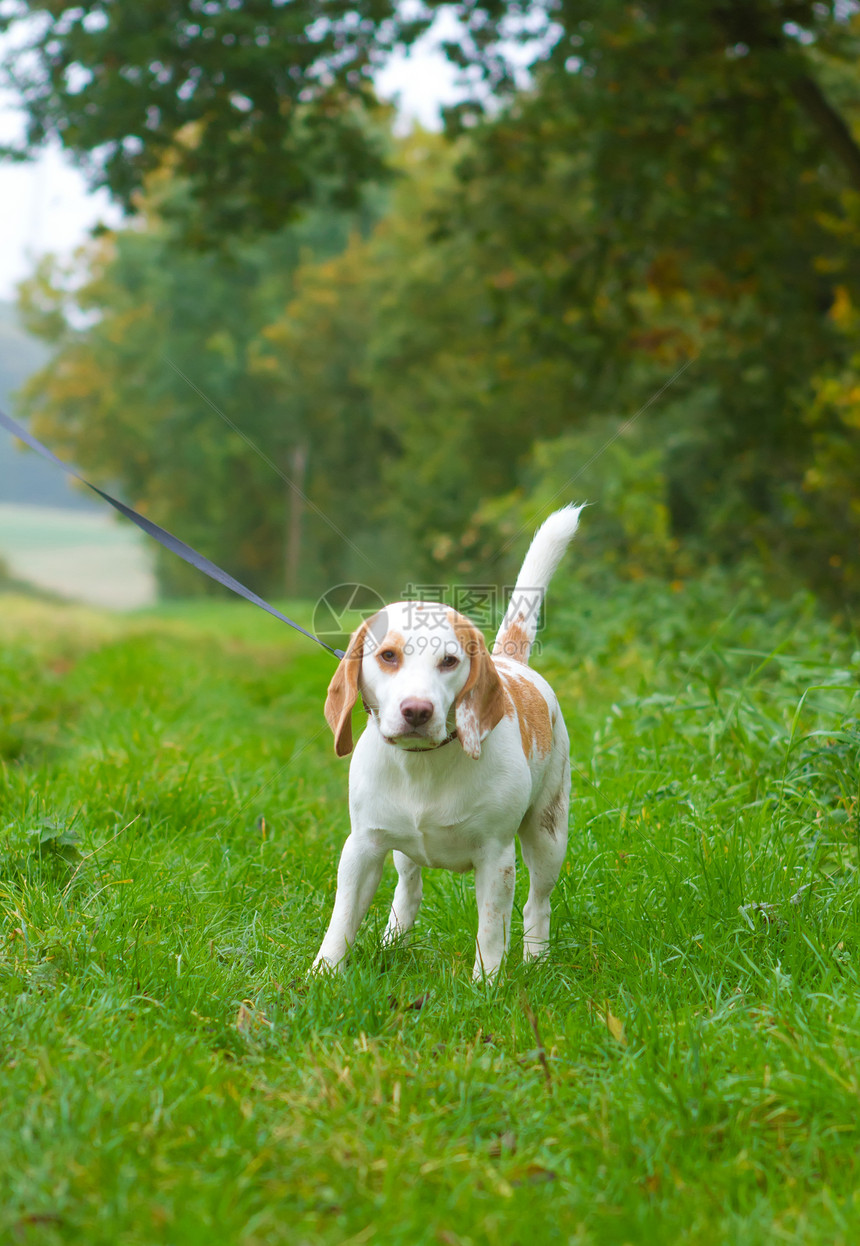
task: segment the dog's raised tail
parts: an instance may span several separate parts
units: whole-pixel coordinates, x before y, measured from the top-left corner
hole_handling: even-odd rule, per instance
[[[527,665],[536,633],[542,604],[548,585],[578,526],[582,505],[570,505],[551,514],[534,536],[523,563],[505,615],[494,643],[492,654],[507,657]]]

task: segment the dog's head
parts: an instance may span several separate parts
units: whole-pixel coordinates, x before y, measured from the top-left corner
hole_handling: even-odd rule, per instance
[[[351,711],[360,694],[388,745],[410,751],[433,750],[446,742],[454,731],[464,751],[474,759],[480,758],[482,742],[503,716],[505,701],[501,682],[480,631],[465,617],[438,603],[403,602],[390,605],[363,623],[353,635],[328,690],[325,713],[334,734],[336,755],[345,757],[352,749]]]

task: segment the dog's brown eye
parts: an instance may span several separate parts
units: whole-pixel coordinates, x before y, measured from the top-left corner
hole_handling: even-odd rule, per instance
[[[397,656],[395,650],[387,649],[381,652],[380,656],[383,661],[390,663],[396,661]]]
[[[443,657],[439,665],[443,669],[451,669],[459,665],[459,658],[452,654],[448,654]]]

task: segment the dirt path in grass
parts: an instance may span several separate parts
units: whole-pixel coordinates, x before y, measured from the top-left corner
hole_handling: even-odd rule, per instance
[[[142,537],[128,526],[117,522],[109,515],[47,507],[2,503],[0,507],[0,557],[15,578],[69,599],[120,610],[134,609],[154,603],[156,596],[151,553]]]

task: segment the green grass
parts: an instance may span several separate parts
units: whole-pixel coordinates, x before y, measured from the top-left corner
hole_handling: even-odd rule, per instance
[[[384,954],[377,945],[394,882],[389,872],[341,980],[306,979],[332,904],[337,854],[346,830],[346,765],[335,761],[320,709],[333,660],[269,618],[242,605],[203,605],[124,619],[8,598],[0,616],[0,1058],[0,1241],[31,1243],[434,1243],[451,1244],[855,1242],[860,1224],[860,898],[858,894],[858,655],[847,629],[824,622],[806,598],[772,606],[759,589],[710,577],[677,591],[651,585],[554,592],[540,665],[563,697],[575,765],[569,858],[555,895],[552,956],[526,972],[515,936],[511,965],[489,989],[470,983],[475,920],[470,878],[430,871],[416,933],[407,946]]]

